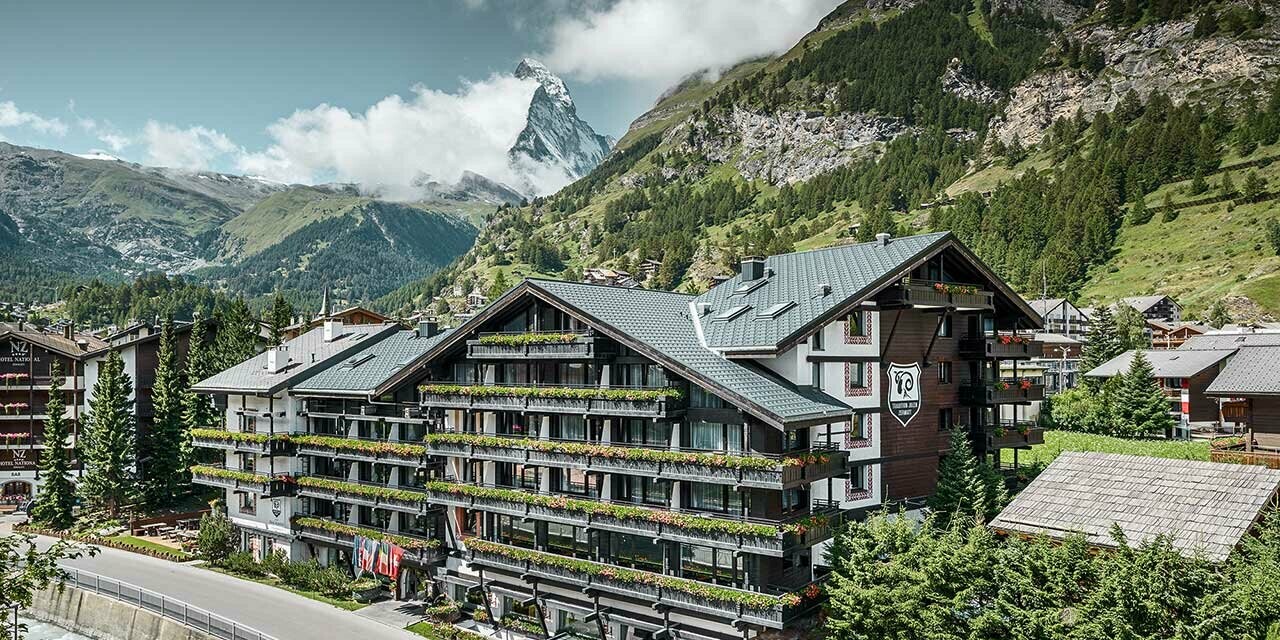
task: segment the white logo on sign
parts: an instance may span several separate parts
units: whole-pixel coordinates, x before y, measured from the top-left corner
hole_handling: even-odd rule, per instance
[[[904,364],[891,363],[887,370],[889,388],[888,393],[888,402],[890,411],[904,427],[918,414],[921,406],[921,400],[920,377],[921,369],[918,363]]]
[[[10,340],[11,356],[26,356],[28,353],[29,344],[16,340]]]

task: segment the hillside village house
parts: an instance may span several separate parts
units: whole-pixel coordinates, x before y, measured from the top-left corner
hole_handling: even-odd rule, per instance
[[[1152,366],[1153,374],[1170,403],[1170,413],[1178,422],[1180,435],[1187,436],[1192,429],[1216,427],[1222,420],[1217,399],[1209,397],[1206,393],[1207,387],[1218,375],[1225,361],[1234,353],[1234,349],[1213,349],[1209,350],[1177,349],[1173,350],[1144,350],[1143,354]],[[1085,374],[1090,377],[1101,378],[1110,378],[1127,372],[1136,352],[1131,350],[1114,358]]]
[[[1031,299],[1027,303],[1041,318],[1044,332],[1063,335],[1078,340],[1083,340],[1088,331],[1089,318],[1083,309],[1078,308],[1071,302],[1062,298]]]
[[[1181,306],[1168,295],[1151,295],[1143,296],[1122,298],[1119,304],[1124,304],[1133,308],[1142,314],[1145,319],[1177,324],[1181,322]]]
[[[984,456],[1040,441],[1040,432],[1007,405],[1024,406],[1043,397],[1043,388],[1027,379],[1001,377],[1002,363],[1040,355],[1031,333],[1042,319],[948,232],[744,260],[741,273],[702,295],[527,279],[451,331],[327,324],[198,384],[197,390],[228,396],[227,431],[198,431],[196,444],[223,452],[228,469],[197,470],[197,482],[223,487],[247,549],[346,564],[360,538],[388,542],[406,570],[397,595],[441,593],[502,620],[559,633],[616,638],[668,636],[726,640],[791,628],[818,605],[814,588],[829,573],[822,552],[840,521],[887,502],[913,507],[932,492],[951,425],[965,427]]]
[[[325,321],[338,321],[346,325],[382,324],[395,321],[388,316],[361,306],[351,306],[335,311],[331,309],[327,287],[322,294],[322,299],[319,309],[314,317],[309,320],[301,318],[283,329],[282,338],[286,340],[294,338],[309,330],[322,326]]]
[[[84,409],[82,405],[87,385],[84,362],[90,350],[101,347],[103,343],[95,337],[79,334],[68,324],[61,333],[47,333],[23,322],[11,324],[0,323],[0,502],[14,504],[33,498],[40,489],[38,466],[43,450],[52,443],[44,442],[43,431],[47,410],[51,367],[55,361],[61,365],[64,408],[72,436],[65,446],[73,446],[81,426]]]
[[[1213,450],[1210,455],[1216,460],[1265,464],[1273,468],[1280,468],[1280,368],[1276,367],[1280,353],[1280,346],[1245,346],[1238,349],[1219,375],[1206,389],[1206,395],[1221,399],[1223,419],[1243,426],[1244,430],[1241,444],[1222,450]]]
[[[1210,326],[1191,322],[1171,323],[1155,320],[1146,320],[1146,331],[1150,338],[1151,348],[1156,349],[1175,349],[1180,347],[1191,337],[1204,334],[1211,330]]]

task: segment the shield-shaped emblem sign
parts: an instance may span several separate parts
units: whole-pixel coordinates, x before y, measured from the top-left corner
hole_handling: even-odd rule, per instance
[[[918,363],[905,364],[891,363],[887,370],[888,380],[888,403],[890,411],[904,427],[917,415],[921,406],[921,398],[920,377],[921,369]]]

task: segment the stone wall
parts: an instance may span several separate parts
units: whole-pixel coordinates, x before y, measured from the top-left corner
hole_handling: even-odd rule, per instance
[[[216,640],[212,635],[191,629],[157,614],[102,595],[66,586],[61,592],[53,588],[37,593],[31,606],[22,612],[27,617],[59,626],[97,640]]]

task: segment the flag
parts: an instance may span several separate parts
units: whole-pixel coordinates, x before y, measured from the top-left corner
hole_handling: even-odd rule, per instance
[[[383,575],[390,575],[390,545],[386,542],[381,542],[378,547],[376,573]]]
[[[404,549],[397,545],[391,545],[390,552],[390,571],[389,575],[392,581],[397,581],[404,553]]]
[[[358,579],[362,574],[361,558],[364,540],[363,536],[357,535],[354,536],[351,560],[353,572]]]
[[[376,557],[379,544],[377,540],[369,538],[365,538],[363,543],[361,563],[363,572],[374,573],[375,569]]]

